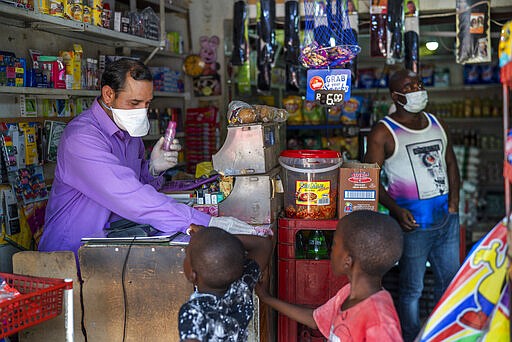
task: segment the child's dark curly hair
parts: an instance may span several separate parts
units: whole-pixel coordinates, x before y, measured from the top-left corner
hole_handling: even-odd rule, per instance
[[[192,269],[201,277],[206,285],[212,288],[226,288],[234,281],[238,279],[242,276],[245,250],[240,240],[235,236],[219,228],[213,227],[209,227],[198,231],[192,237],[193,241],[189,246],[189,252]]]
[[[339,221],[337,229],[341,230],[344,247],[349,253],[355,261],[359,262],[361,268],[366,274],[377,276],[383,276],[399,259],[402,253],[403,245],[403,233],[397,221],[390,216],[367,210],[356,211],[344,217]]]

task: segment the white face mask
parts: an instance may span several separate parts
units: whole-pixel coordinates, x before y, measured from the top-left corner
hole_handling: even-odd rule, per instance
[[[405,94],[403,94],[398,92],[394,92],[399,95],[405,96],[406,100],[406,104],[400,103],[402,102],[397,101],[398,104],[402,105],[405,110],[412,113],[418,113],[422,111],[426,106],[428,102],[428,95],[426,90],[422,90]]]
[[[147,115],[147,108],[125,109],[119,109],[110,107],[111,112],[112,110],[113,119],[116,124],[119,128],[128,132],[130,136],[135,137],[139,137],[147,135],[149,131],[150,125]]]

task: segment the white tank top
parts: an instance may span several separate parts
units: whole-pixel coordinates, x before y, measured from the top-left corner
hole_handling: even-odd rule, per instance
[[[399,206],[406,208],[413,214],[420,228],[429,228],[442,224],[448,215],[448,193],[449,189],[447,169],[445,160],[447,141],[446,133],[438,121],[433,115],[424,112],[420,114],[427,118],[428,124],[425,128],[418,130],[408,128],[389,117],[385,117],[380,121],[388,128],[392,135],[396,146],[391,156],[384,161],[383,168],[388,179],[387,192],[395,200]]]

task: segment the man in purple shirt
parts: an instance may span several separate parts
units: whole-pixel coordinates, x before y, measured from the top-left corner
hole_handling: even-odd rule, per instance
[[[83,237],[105,237],[104,228],[108,228],[112,222],[125,219],[141,224],[148,224],[163,233],[185,232],[192,224],[204,226],[215,225],[228,231],[230,227],[250,231],[252,226],[230,217],[213,218],[186,205],[180,203],[157,191],[162,185],[164,171],[176,165],[179,147],[179,142],[175,139],[170,151],[162,151],[163,137],[155,144],[149,161],[144,158],[144,146],[141,137],[147,134],[149,129],[147,109],[153,97],[152,77],[148,68],[140,62],[128,59],[122,59],[108,65],[101,79],[101,96],[95,100],[91,107],[69,123],[64,131],[59,144],[55,175],[46,211],[46,222],[39,244],[39,251],[51,251],[70,250],[77,253]]]

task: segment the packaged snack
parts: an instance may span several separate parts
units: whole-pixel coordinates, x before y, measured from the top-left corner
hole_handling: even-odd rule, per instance
[[[343,124],[350,125],[356,125],[362,109],[364,104],[365,98],[358,96],[352,96],[349,100],[345,102],[342,108],[341,121]]]
[[[480,66],[478,65],[465,65],[464,68],[463,72],[464,84],[476,84],[480,83]]]
[[[425,87],[426,86],[433,86],[434,84],[434,65],[430,64],[423,64],[421,70],[421,79]]]
[[[257,117],[255,111],[252,106],[244,102],[240,101],[232,101],[228,106],[227,116],[228,124],[232,125],[248,123],[252,123],[256,122]]]
[[[265,122],[273,122],[274,120],[275,115],[276,111],[276,108],[264,105],[253,105],[253,107],[256,113],[258,120],[258,121]]]
[[[302,114],[302,98],[299,96],[292,95],[294,96],[289,96],[283,99],[283,105],[288,113],[289,115],[288,120],[288,124],[292,125],[303,124],[304,120]]]
[[[366,69],[359,69],[358,72],[359,76],[358,77],[358,82],[359,88],[373,88],[375,83],[375,69],[373,68],[368,68]]]
[[[341,121],[341,116],[343,104],[338,104],[336,105],[328,108],[327,113],[327,121],[328,123],[339,124]]]
[[[494,66],[490,64],[485,64],[487,65],[482,65],[480,71],[480,79],[481,83],[492,83],[495,81],[494,78]]]
[[[304,122],[308,124],[319,124],[323,122],[324,122],[325,118],[324,109],[317,103],[318,102],[305,100],[304,102],[303,109],[303,114]]]

